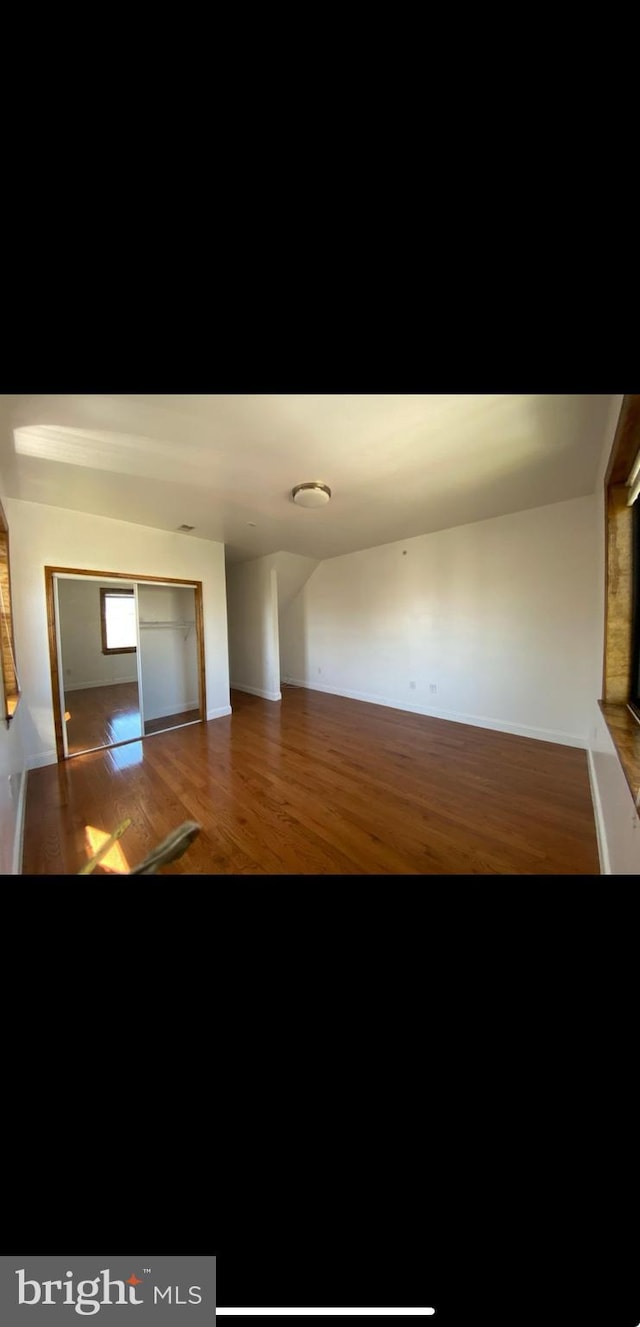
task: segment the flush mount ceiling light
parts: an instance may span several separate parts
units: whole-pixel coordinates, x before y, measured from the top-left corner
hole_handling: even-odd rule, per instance
[[[292,498],[294,502],[301,506],[309,508],[315,508],[326,505],[329,501],[331,497],[331,489],[325,484],[318,482],[307,482],[295,486],[292,491]]]

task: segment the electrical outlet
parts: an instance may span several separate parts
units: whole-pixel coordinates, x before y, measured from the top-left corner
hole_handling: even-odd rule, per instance
[[[322,673],[322,669],[323,668],[319,667],[317,669],[318,674],[320,674]]]
[[[437,684],[430,684],[429,687],[429,692],[433,694],[437,693]]]
[[[415,681],[410,681],[409,684],[409,688],[414,690],[416,689],[416,685]]]

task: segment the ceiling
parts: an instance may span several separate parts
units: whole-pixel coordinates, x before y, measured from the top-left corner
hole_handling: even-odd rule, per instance
[[[0,465],[5,495],[174,531],[183,523],[196,527],[183,537],[224,541],[228,561],[240,561],[282,550],[321,559],[425,533],[592,493],[612,398],[605,395],[525,395],[250,394],[244,395],[0,395]],[[332,487],[332,502],[320,509],[301,509],[290,500],[293,485],[317,479]]]

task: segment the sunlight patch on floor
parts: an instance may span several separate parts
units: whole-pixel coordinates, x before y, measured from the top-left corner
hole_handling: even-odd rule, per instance
[[[120,843],[116,842],[101,860],[99,866],[112,873],[129,873],[130,868]],[[89,860],[97,853],[102,845],[110,838],[110,834],[91,826],[86,826],[85,831],[87,850],[87,856]]]

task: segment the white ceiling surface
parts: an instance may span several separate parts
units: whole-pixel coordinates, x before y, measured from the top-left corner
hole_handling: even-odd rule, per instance
[[[195,526],[193,537],[225,542],[229,562],[285,551],[319,559],[592,493],[612,397],[604,395],[246,395],[43,395],[0,396],[0,466],[6,495],[172,531],[184,523]],[[317,479],[332,487],[332,501],[321,509],[300,509],[290,498],[293,485]]]

